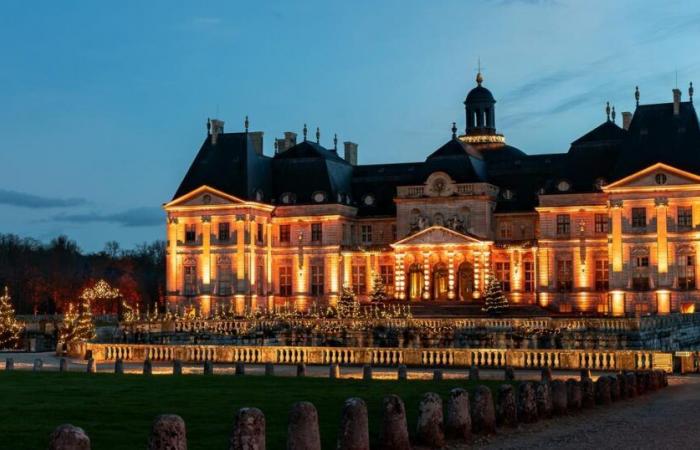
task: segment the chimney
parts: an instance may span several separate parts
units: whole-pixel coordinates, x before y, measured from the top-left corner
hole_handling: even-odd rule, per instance
[[[256,132],[247,132],[252,146],[256,154],[261,155],[263,154],[263,131],[258,131]]]
[[[217,139],[219,134],[223,134],[224,130],[224,121],[217,119],[210,119],[210,128],[209,133],[210,131],[211,141],[212,145],[216,145]]]
[[[358,149],[358,144],[352,142],[346,141],[344,144],[344,159],[350,164],[354,166],[357,165]]]
[[[681,92],[678,88],[674,88],[673,91],[673,112],[674,116],[678,116],[680,112]]]
[[[633,116],[631,112],[622,112],[622,121],[623,129],[628,130]]]
[[[275,140],[277,145],[277,154],[282,153],[297,144],[297,134],[293,132],[288,131],[284,133],[284,138]]]

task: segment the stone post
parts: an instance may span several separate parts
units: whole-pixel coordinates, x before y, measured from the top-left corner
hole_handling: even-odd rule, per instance
[[[213,375],[214,371],[213,362],[210,360],[205,360],[203,364],[203,374],[206,375]]]
[[[389,395],[383,399],[383,414],[381,436],[380,441],[382,450],[411,450],[404,403],[401,398],[395,395]]]
[[[330,368],[329,369],[329,378],[332,379],[336,379],[340,378],[340,368],[338,364],[331,364]]]
[[[274,365],[271,363],[266,363],[265,366],[265,376],[274,376]]]
[[[472,427],[474,431],[485,434],[490,434],[495,432],[496,422],[496,418],[494,405],[491,390],[486,386],[480,385],[475,388],[473,402],[471,406],[472,423]]]
[[[614,376],[608,376],[610,387],[610,396],[612,401],[615,402],[619,400],[620,398],[620,386],[617,377],[613,375]]]
[[[443,417],[443,411],[442,400],[438,394],[432,393],[425,393],[419,405],[416,438],[419,443],[439,448],[444,446]]]
[[[517,426],[518,421],[517,414],[517,406],[513,386],[510,384],[504,384],[499,387],[496,410],[497,420],[499,425],[513,427]]]
[[[407,380],[408,378],[408,374],[407,367],[404,365],[399,365],[397,375],[398,380],[403,381]]]
[[[479,381],[479,370],[477,366],[471,365],[469,371],[469,380],[472,381]]]
[[[318,421],[318,414],[314,405],[308,402],[298,402],[293,405],[290,411],[288,424],[287,445],[287,450],[321,450],[321,445]]]
[[[59,371],[62,372],[67,372],[68,370],[67,360],[65,358],[61,358],[59,361]]]
[[[567,388],[567,406],[569,410],[576,411],[582,407],[582,398],[581,383],[577,380],[572,378],[567,380],[566,384]]]
[[[595,404],[595,389],[594,384],[591,378],[583,378],[580,383],[581,387],[582,403],[582,407],[587,408],[593,407]]]
[[[34,360],[33,365],[33,370],[34,372],[38,372],[42,370],[43,366],[43,362],[42,360],[37,358],[37,359]]]
[[[372,367],[368,364],[363,365],[363,380],[366,381],[371,381],[373,377]]]
[[[439,369],[437,369],[433,371],[433,381],[442,381],[443,379],[443,371]]]
[[[96,373],[97,371],[97,369],[95,361],[93,358],[89,358],[87,362],[87,367],[86,369],[88,373]]]
[[[553,410],[553,406],[550,383],[551,379],[544,378],[543,380],[536,384],[536,394],[537,410],[539,418],[550,418]]]
[[[122,359],[118,359],[115,361],[114,372],[116,374],[123,374],[124,372],[124,368],[123,361]]]
[[[619,388],[619,398],[622,399],[626,399],[628,395],[627,379],[624,373],[618,373],[616,376]]]
[[[580,379],[582,380],[586,378],[590,379],[591,377],[591,371],[588,369],[581,369],[580,372]]]
[[[455,388],[450,391],[450,395],[447,406],[445,425],[445,431],[448,436],[464,440],[468,440],[471,435],[471,417],[469,401],[469,395],[467,391],[461,388]]]
[[[563,381],[559,380],[553,380],[550,386],[551,388],[552,409],[555,415],[561,415],[566,414],[568,406],[568,399],[567,386]]]
[[[336,448],[339,450],[369,450],[369,436],[367,408],[365,402],[359,398],[350,398],[345,401],[342,413]]]
[[[50,435],[48,449],[51,450],[90,450],[91,446],[90,439],[81,428],[69,424],[65,424],[56,428]]]
[[[518,416],[520,421],[524,423],[529,423],[536,422],[538,418],[538,414],[535,389],[532,382],[522,382],[518,388]]]
[[[595,391],[596,403],[602,405],[609,405],[611,402],[610,381],[607,376],[600,376],[595,383]]]
[[[245,374],[245,364],[241,362],[237,362],[235,365],[235,375],[238,376],[244,376]]]
[[[297,377],[304,377],[306,374],[306,365],[302,363],[296,365],[296,373]]]
[[[145,359],[143,365],[143,375],[152,375],[152,363],[150,359]]]
[[[509,366],[507,366],[504,370],[504,380],[507,381],[514,381],[515,379],[515,375],[513,367]]]
[[[173,369],[173,375],[182,375],[183,369],[183,365],[181,360],[177,359],[176,359],[172,361]]]
[[[229,450],[265,450],[266,446],[266,426],[265,417],[261,410],[254,408],[242,408],[238,410],[234,420],[233,430],[230,439]]]
[[[541,370],[541,381],[551,382],[552,378],[552,372],[550,367],[546,367]]]
[[[8,371],[14,370],[14,359],[12,358],[6,358],[5,363],[5,370]]]
[[[157,416],[152,425],[151,431],[148,442],[147,450],[187,450],[187,445],[186,428],[185,423],[181,417],[177,415],[166,414]]]

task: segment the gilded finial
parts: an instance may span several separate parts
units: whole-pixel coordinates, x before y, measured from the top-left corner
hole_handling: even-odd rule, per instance
[[[207,130],[207,134],[210,134],[211,126],[211,119],[209,118],[207,118],[206,128]]]
[[[480,57],[478,60],[478,69],[476,77],[476,81],[479,87],[481,85],[483,81],[483,77],[481,71]]]
[[[303,129],[303,140],[305,141],[307,140],[307,136],[308,128],[307,130],[307,125],[305,122]]]
[[[247,115],[246,114],[244,124],[246,134],[247,133],[249,128],[249,119]]]
[[[456,138],[456,134],[457,130],[456,123],[454,122],[452,122],[452,129],[451,127],[452,134],[452,138],[454,139]]]
[[[333,140],[334,146],[334,150],[337,151],[337,147],[338,141],[337,134],[338,133],[334,134],[334,138]]]
[[[612,121],[614,124],[615,120],[615,115],[616,117],[615,108],[613,104],[611,114]]]
[[[274,141],[274,148],[276,154],[278,151],[278,142],[276,138]]]
[[[606,102],[606,106],[605,111],[606,111],[607,121],[610,121],[610,115],[611,111],[610,104],[609,102]]]
[[[317,127],[316,134],[316,141],[318,145],[320,142],[320,131],[319,127]]]
[[[689,92],[689,97],[691,104],[693,100],[693,98],[694,90],[692,81],[691,83],[690,81],[688,92]]]
[[[640,94],[638,86],[635,87],[635,88],[635,94],[636,106],[640,106],[639,105]]]

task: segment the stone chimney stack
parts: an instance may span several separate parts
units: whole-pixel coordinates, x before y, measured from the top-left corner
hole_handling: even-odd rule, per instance
[[[357,165],[358,151],[358,144],[352,142],[346,141],[344,144],[344,159],[350,164],[354,166]]]
[[[217,140],[219,135],[224,133],[224,121],[217,119],[210,119],[209,124],[209,133],[211,137],[211,141],[212,145],[216,145]]]
[[[622,112],[622,121],[623,129],[628,130],[629,130],[629,127],[632,120],[633,114],[630,112]]]
[[[277,151],[278,154],[284,152],[295,145],[296,145],[297,141],[297,134],[293,132],[287,131],[284,134],[284,138],[279,139],[275,139]]]
[[[680,112],[681,92],[678,88],[674,88],[673,91],[673,112],[674,116],[678,116]]]
[[[250,139],[251,144],[256,154],[261,155],[263,154],[263,131],[258,131],[254,132],[247,132]]]

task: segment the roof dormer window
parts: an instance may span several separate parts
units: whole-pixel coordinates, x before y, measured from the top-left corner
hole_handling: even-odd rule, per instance
[[[321,191],[318,191],[313,194],[312,198],[315,203],[321,203],[325,201],[326,200],[326,196],[325,192]]]
[[[281,195],[281,202],[284,204],[290,204],[294,203],[294,194],[289,192],[286,192]]]
[[[557,184],[557,190],[560,192],[568,192],[571,188],[571,186],[569,182],[565,180],[560,180]]]

